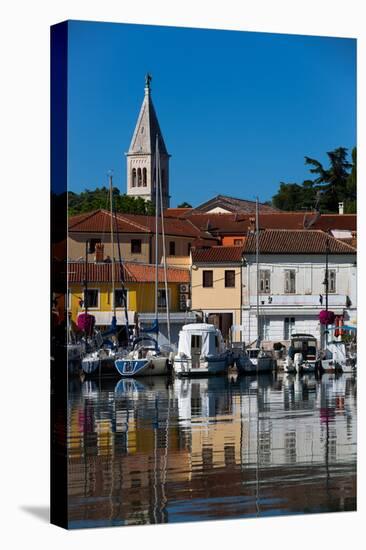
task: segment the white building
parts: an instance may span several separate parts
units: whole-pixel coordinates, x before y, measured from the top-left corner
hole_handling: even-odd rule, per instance
[[[356,301],[356,249],[319,230],[263,230],[259,237],[259,288],[257,288],[256,241],[255,235],[248,235],[244,249],[245,263],[242,268],[243,300],[242,328],[245,341],[251,342],[257,339],[257,291],[259,296],[259,324],[260,336],[263,341],[284,342],[288,341],[292,333],[304,333],[313,334],[322,344],[323,330],[319,322],[319,312],[325,308],[325,286],[326,250],[328,245],[328,309],[338,315],[342,315],[345,323],[356,323],[357,306]]]

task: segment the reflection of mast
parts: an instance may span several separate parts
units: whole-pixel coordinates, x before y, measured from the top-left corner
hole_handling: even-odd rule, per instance
[[[258,358],[257,360],[257,376],[256,374],[257,382],[257,443],[256,472],[256,507],[257,517],[258,517],[260,512],[259,505],[259,487],[260,489],[259,480],[259,456],[260,458],[259,451],[259,388],[258,365]]]
[[[161,514],[163,518],[163,512],[165,512],[165,507],[167,502],[167,498],[165,492],[165,488],[167,472],[168,451],[169,443],[169,434],[170,414],[171,398],[170,391],[170,387],[167,388],[168,394],[168,406],[166,422],[165,435],[165,448],[163,468],[163,473],[161,485],[162,492],[161,509]],[[167,523],[167,518],[165,518],[165,519]]]

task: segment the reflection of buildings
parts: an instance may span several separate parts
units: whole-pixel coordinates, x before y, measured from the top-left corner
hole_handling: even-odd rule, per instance
[[[178,380],[167,388],[165,380],[124,382],[115,388],[100,389],[90,384],[84,394],[73,394],[70,400],[69,423],[69,478],[70,520],[76,526],[101,521],[100,525],[152,523],[180,520],[246,516],[258,513],[350,509],[355,507],[355,459],[356,431],[354,383],[352,377],[327,375],[319,383],[313,378],[261,377],[258,388],[255,376],[228,380],[224,377]],[[298,492],[299,483],[307,490]]]

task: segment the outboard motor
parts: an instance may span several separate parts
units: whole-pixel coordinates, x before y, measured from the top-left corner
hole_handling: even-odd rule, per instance
[[[298,352],[300,353],[295,353],[294,358],[294,362],[297,374],[298,372],[299,374],[301,367],[301,366],[303,362],[303,357],[302,353]]]

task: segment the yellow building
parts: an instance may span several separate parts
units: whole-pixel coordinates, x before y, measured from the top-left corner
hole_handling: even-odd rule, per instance
[[[240,334],[242,303],[242,280],[243,246],[214,246],[210,248],[193,248],[191,254],[192,261],[191,272],[191,290],[192,310],[201,311],[205,321],[213,324],[220,329],[225,339],[229,338],[231,332],[233,341],[240,341]]]
[[[68,302],[67,307],[73,321],[77,319],[79,313],[85,311],[85,280],[87,284],[88,312],[94,316],[96,326],[103,327],[108,327],[111,322],[115,303],[116,309],[117,325],[125,325],[125,313],[123,305],[123,296],[120,267],[117,262],[114,267],[115,292],[113,297],[112,288],[112,262],[106,262],[75,262],[68,262]],[[148,324],[155,318],[155,282],[156,272],[155,265],[129,262],[124,262],[122,268],[122,272],[127,298],[128,321],[130,326],[136,324],[138,314],[138,322],[144,324]],[[186,295],[190,282],[190,274],[188,269],[167,267],[167,282],[172,341],[174,344],[181,326],[186,322],[192,322],[195,318],[194,314],[188,313],[182,299],[183,290]],[[166,293],[165,286],[164,267],[158,266],[158,308],[161,337],[163,342],[167,335]]]

